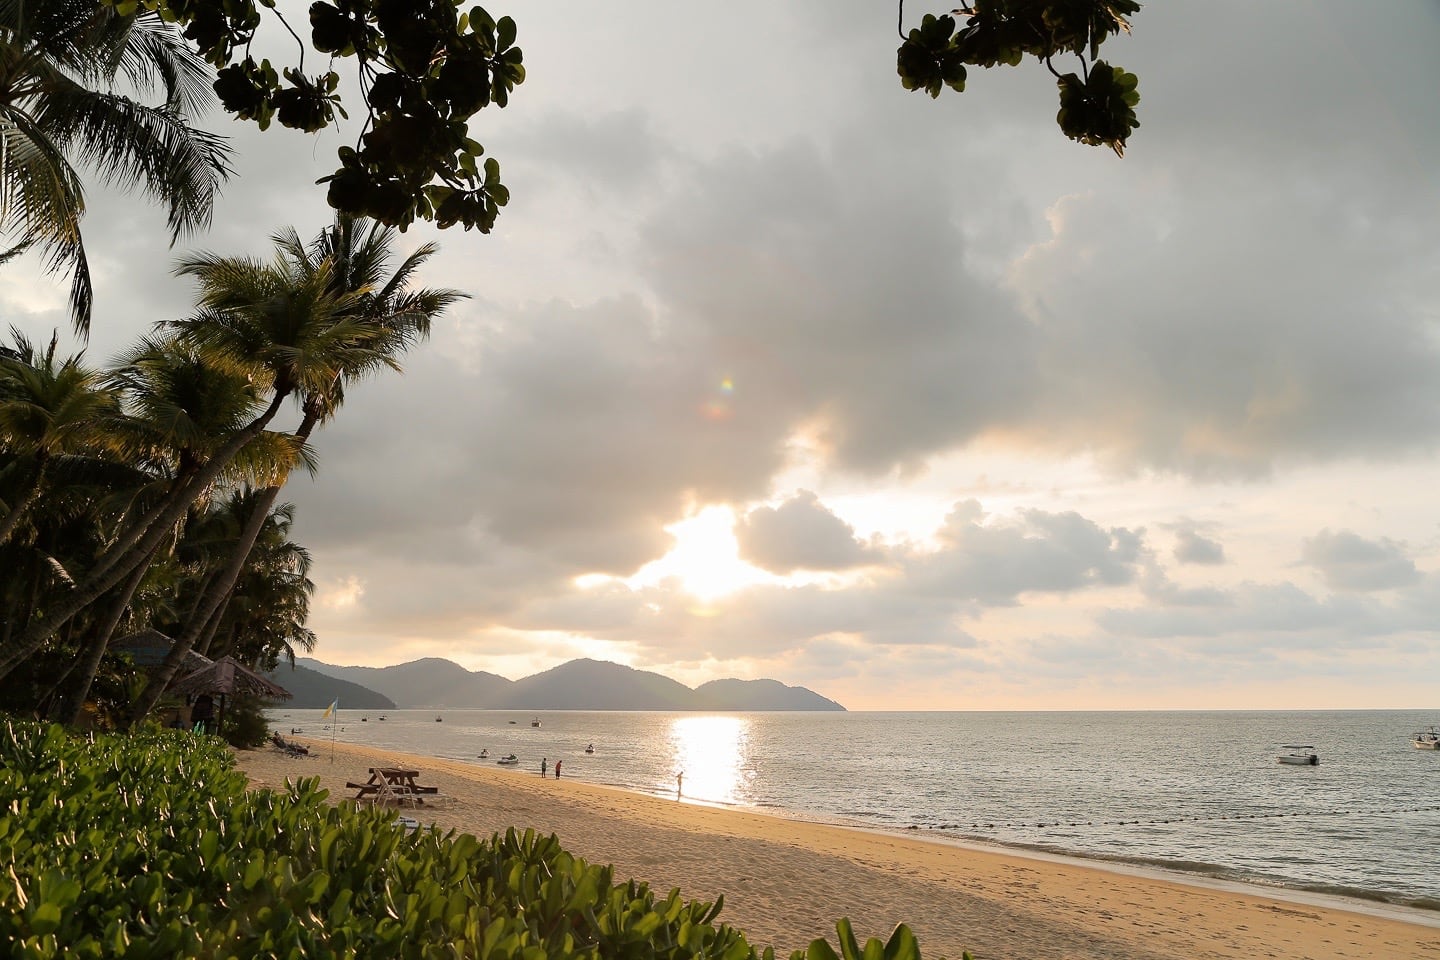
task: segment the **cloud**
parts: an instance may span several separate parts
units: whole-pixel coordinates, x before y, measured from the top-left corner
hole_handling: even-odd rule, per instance
[[[1333,531],[1326,529],[1304,543],[1303,562],[1317,569],[1331,589],[1346,591],[1374,591],[1408,586],[1419,582],[1420,574],[1413,562],[1406,554],[1404,545],[1387,539],[1368,540],[1346,530]]]
[[[1011,522],[982,523],[983,516],[979,502],[969,501],[956,505],[937,537],[942,547],[937,552],[912,555],[905,566],[908,589],[919,595],[942,594],[986,605],[1010,605],[1027,593],[1065,593],[1097,586],[1119,586],[1135,581],[1144,555],[1143,534],[1122,528],[1105,529],[1073,512],[1055,514],[1037,510],[1024,511]]]
[[[1301,23],[1283,9],[1232,0],[1148,6],[1105,53],[1141,76],[1141,126],[1124,160],[1067,142],[1056,128],[1054,79],[1037,64],[974,73],[968,92],[931,101],[895,81],[893,9],[847,0],[681,12],[643,0],[623,19],[601,6],[535,7],[518,20],[529,76],[506,110],[481,113],[473,133],[501,163],[513,199],[489,236],[412,226],[398,246],[440,242],[418,282],[471,292],[394,374],[357,385],[315,442],[321,473],[285,490],[299,508],[295,536],[315,554],[321,657],[381,663],[431,653],[485,668],[605,649],[652,668],[794,671],[784,677],[867,705],[1121,704],[1127,683],[1153,693],[1266,679],[1255,698],[1280,697],[1276,662],[1300,698],[1318,678],[1351,671],[1387,691],[1357,659],[1372,652],[1393,673],[1434,674],[1439,518],[1428,498],[1377,492],[1424,489],[1440,435],[1440,358],[1433,332],[1440,289],[1435,223],[1440,125],[1429,101],[1440,16],[1422,3],[1367,17],[1325,0]],[[190,287],[168,275],[177,252],[268,255],[272,231],[291,224],[306,238],[330,221],[314,179],[331,171],[339,134],[309,137],[235,124],[242,165],[208,235],[170,250],[160,210],[96,187],[85,226],[99,297],[90,357],[98,362],[189,303]],[[809,574],[702,602],[682,591],[683,578],[641,588],[577,586],[579,574],[628,576],[675,545],[666,528],[713,504],[731,508],[745,555],[765,569]],[[64,287],[6,265],[0,300],[37,342],[63,326]],[[1246,69],[1214,70],[1214,50],[1227,49]]]
[[[880,560],[880,552],[865,546],[856,539],[854,529],[828,510],[813,492],[803,490],[777,507],[757,507],[740,520],[735,529],[742,559],[773,573],[786,574],[800,570],[821,571],[842,571]]]
[[[1319,598],[1290,582],[1247,583],[1229,592],[1225,603],[1115,608],[1098,611],[1094,621],[1100,628],[1118,635],[1154,639],[1209,639],[1242,651],[1252,647],[1257,651],[1269,646],[1293,648],[1317,648],[1389,634],[1402,628],[1384,607],[1347,595]]]
[[[1190,529],[1181,529],[1176,532],[1176,543],[1173,553],[1176,560],[1183,564],[1217,565],[1225,563],[1225,554],[1223,546],[1216,541],[1209,539]]]
[[[742,389],[756,392],[771,416],[795,429],[806,425],[838,467],[870,474],[884,473],[972,440],[1015,407],[1027,405],[1031,385],[1029,331],[1012,300],[967,270],[959,197],[929,189],[902,172],[906,162],[896,148],[872,142],[845,154],[795,141],[768,152],[730,152],[694,170],[694,189],[682,191],[648,224],[643,236],[653,286],[668,317],[706,332],[706,350]],[[854,189],[855,179],[865,175],[866,189]],[[889,169],[893,175],[873,177],[876,169]]]

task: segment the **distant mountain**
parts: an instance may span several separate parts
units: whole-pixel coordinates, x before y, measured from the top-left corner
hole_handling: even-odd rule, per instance
[[[581,659],[571,661],[544,672],[515,682],[500,705],[511,709],[642,710],[683,710],[695,708],[695,692],[682,684],[656,673],[638,670],[610,662]]]
[[[330,680],[358,686],[392,702],[372,704],[341,696],[344,706],[427,709],[464,708],[532,710],[845,710],[843,706],[803,687],[791,687],[774,680],[714,680],[695,690],[663,675],[610,662],[585,659],[571,661],[544,672],[515,681],[482,671],[470,671],[446,659],[428,658],[388,667],[337,666],[310,659],[301,660],[301,667]],[[317,706],[325,706],[334,698],[327,695]],[[275,680],[290,689],[282,676]]]
[[[265,676],[293,694],[293,699],[281,702],[280,707],[311,708],[322,708],[337,700],[346,708],[369,709],[396,709],[397,705],[393,700],[373,690],[349,681],[333,677],[299,664],[293,668],[283,662],[275,671]]]
[[[843,706],[806,688],[788,686],[772,679],[741,680],[737,679],[722,679],[704,683],[694,691],[699,705],[705,709],[752,710],[843,711]]]
[[[362,685],[385,695],[404,708],[457,708],[490,706],[506,694],[514,682],[491,673],[469,671],[452,661],[436,658],[427,658],[387,667],[335,666],[308,659],[301,662],[321,673]]]

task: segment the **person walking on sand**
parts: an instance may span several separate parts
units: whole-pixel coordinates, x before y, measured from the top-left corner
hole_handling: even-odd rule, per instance
[[[561,775],[561,765],[562,761],[557,759],[557,761],[554,767],[554,775],[556,779],[559,779]]]
[[[683,785],[683,771],[677,773],[677,799],[681,796]]]
[[[541,774],[542,778],[547,778],[547,770],[548,758],[542,758],[541,769]],[[557,760],[557,777],[558,775],[558,768],[559,764]]]

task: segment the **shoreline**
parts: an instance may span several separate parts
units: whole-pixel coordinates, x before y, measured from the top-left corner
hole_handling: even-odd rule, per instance
[[[1280,959],[1440,957],[1440,914],[1389,904],[1181,875],[1149,868],[960,842],[691,803],[605,786],[349,744],[332,744],[300,736],[315,754],[293,760],[272,747],[237,752],[237,762],[256,784],[283,790],[285,780],[317,776],[336,802],[351,796],[344,782],[366,779],[368,766],[400,764],[420,770],[420,779],[453,799],[447,807],[405,812],[426,824],[485,837],[512,826],[556,834],[567,850],[594,863],[613,863],[617,880],[640,879],[662,894],[677,886],[688,900],[726,898],[721,920],[742,930],[757,948],[773,945],[782,957],[819,937],[833,939],[835,920],[849,915],[859,938],[886,937],[899,921],[912,927],[926,956],[956,959],[967,949],[979,960],[1042,960],[1079,957],[1124,960],[1184,960],[1262,956]]]
[[[1089,867],[1131,875],[1239,893],[1250,893],[1292,903],[1355,911],[1440,928],[1440,901],[1412,901],[1400,893],[1321,885],[1291,884],[1278,880],[1250,877],[1218,865],[1201,864],[1209,869],[1189,870],[1158,861],[1136,859],[1120,856],[1089,855],[1044,846],[1002,842],[960,832],[914,826],[886,826],[838,815],[773,807],[754,807],[686,797],[685,803],[725,811],[743,812],[795,822],[903,838],[918,842]],[[669,800],[669,793],[636,789],[617,782],[586,780],[585,784],[630,795]],[[434,759],[475,767],[465,759],[414,754],[416,760]],[[331,741],[315,740],[323,746]]]

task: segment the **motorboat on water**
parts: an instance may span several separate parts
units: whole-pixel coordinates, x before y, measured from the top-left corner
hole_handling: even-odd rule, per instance
[[[1316,766],[1320,763],[1318,756],[1313,745],[1285,745],[1283,748],[1292,752],[1280,755],[1278,759],[1278,763],[1291,765]]]
[[[1427,730],[1418,731],[1411,736],[1412,744],[1415,749],[1440,751],[1440,728],[1431,725]]]
[[[500,758],[496,762],[500,765],[507,765],[511,766],[519,764],[519,760],[518,756],[512,753],[510,755]]]
[[[482,748],[481,752],[478,756],[479,759],[487,759],[489,756],[488,752],[488,748]]]
[[[593,744],[589,744],[585,750],[585,754],[592,754],[595,752]]]
[[[533,718],[530,724],[533,728],[537,728],[541,726],[541,722],[538,716],[537,718]]]

